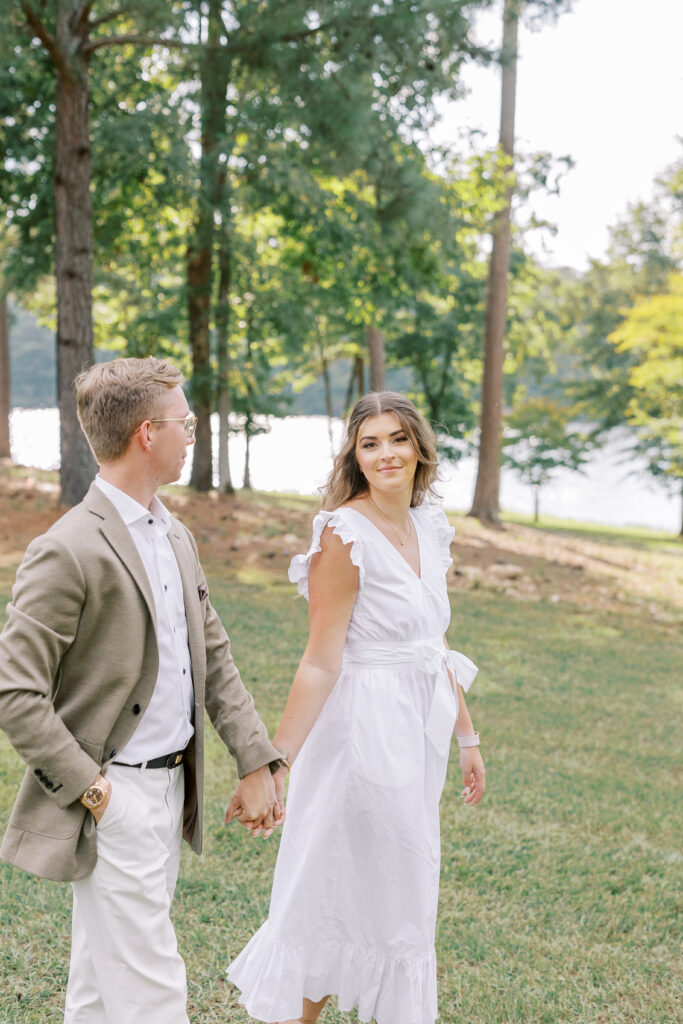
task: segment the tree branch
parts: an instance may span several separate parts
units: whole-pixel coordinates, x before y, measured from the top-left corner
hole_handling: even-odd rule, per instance
[[[134,9],[132,5],[124,5],[116,10],[102,16],[90,23],[90,32],[100,26],[128,13],[132,12]]]
[[[63,73],[68,73],[68,64],[64,55],[59,47],[55,38],[48,30],[42,22],[40,17],[32,5],[28,0],[21,0],[21,6],[26,18],[28,25],[43,44],[59,71]]]
[[[189,47],[196,46],[197,44],[161,37],[145,37],[132,34],[128,35],[124,34],[119,36],[104,37],[92,40],[83,46],[83,52],[87,53],[91,53],[98,49],[106,46],[132,44],[133,45],[153,45],[160,46],[172,49],[183,49]]]
[[[92,0],[88,0],[83,5],[78,16],[77,23],[80,29],[88,29],[88,21],[92,8],[93,4]]]
[[[338,24],[334,19],[314,27],[300,30],[300,31],[287,33],[280,35],[270,35],[258,36],[254,35],[248,40],[244,42],[235,44],[228,44],[225,48],[229,54],[237,54],[242,53],[251,49],[257,44],[261,44],[265,43],[270,44],[282,42],[291,42],[302,40],[325,30],[336,27]]]

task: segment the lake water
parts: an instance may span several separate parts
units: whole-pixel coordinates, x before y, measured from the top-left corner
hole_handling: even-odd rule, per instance
[[[678,533],[680,526],[680,498],[650,477],[633,457],[625,461],[626,434],[616,432],[603,450],[595,453],[582,474],[560,469],[541,493],[541,514],[614,525],[648,526]],[[330,443],[326,418],[321,416],[293,416],[282,419],[271,418],[269,431],[253,438],[251,444],[251,473],[253,486],[258,490],[314,493],[325,479],[331,465]],[[12,459],[19,464],[55,470],[59,465],[59,418],[57,409],[28,410],[14,409],[10,421]],[[470,507],[476,474],[476,459],[464,457],[457,465],[443,464],[439,490],[448,509],[466,510]],[[503,470],[501,481],[501,508],[511,512],[533,514],[532,489],[512,471]],[[237,435],[230,441],[230,458],[233,481],[239,487],[243,479],[245,446],[243,436]],[[334,444],[338,445],[342,434],[342,422],[336,419],[333,423]],[[181,482],[188,483],[191,465],[186,465]],[[214,415],[212,425],[216,433],[219,425]]]

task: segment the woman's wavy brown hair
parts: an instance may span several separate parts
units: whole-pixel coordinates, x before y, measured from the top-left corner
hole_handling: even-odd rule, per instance
[[[322,509],[333,510],[368,490],[367,482],[360,469],[355,453],[358,435],[361,426],[368,418],[391,412],[397,416],[417,455],[417,465],[414,479],[411,506],[415,507],[423,502],[428,493],[436,497],[433,487],[437,474],[436,438],[430,425],[408,398],[396,392],[385,391],[368,393],[358,401],[350,413],[342,449],[335,458],[332,470],[322,491]]]

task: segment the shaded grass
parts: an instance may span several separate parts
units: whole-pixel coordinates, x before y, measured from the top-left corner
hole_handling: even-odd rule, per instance
[[[680,771],[680,640],[674,632],[645,619],[636,631],[611,611],[590,614],[566,604],[520,604],[495,593],[478,591],[455,597],[450,643],[471,655],[482,669],[468,702],[483,739],[489,789],[484,803],[475,810],[462,806],[455,750],[442,803],[442,882],[437,942],[441,1019],[448,1024],[671,1024],[680,1020],[681,950],[681,830],[674,814],[676,771]],[[278,840],[250,840],[239,828],[222,825],[224,810],[236,780],[230,759],[211,729],[208,733],[205,853],[201,859],[184,850],[174,912],[180,947],[188,966],[192,1024],[248,1021],[224,975],[225,966],[265,918]],[[51,1024],[60,1021],[68,965],[69,887],[36,880],[3,864],[0,868],[0,1022]],[[269,729],[275,726],[307,634],[306,605],[262,571],[239,579],[212,580],[212,599],[229,627],[236,659]],[[0,814],[5,821],[22,769],[4,739],[0,745]],[[325,1024],[356,1018],[329,1006],[322,1017]]]

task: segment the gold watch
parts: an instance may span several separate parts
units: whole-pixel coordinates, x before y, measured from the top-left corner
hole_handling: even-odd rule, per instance
[[[89,788],[85,792],[80,799],[80,802],[91,811],[97,809],[106,799],[110,791],[111,786],[107,779],[100,774]]]

